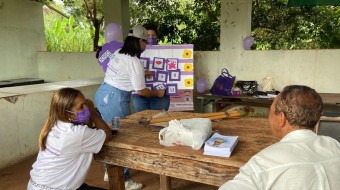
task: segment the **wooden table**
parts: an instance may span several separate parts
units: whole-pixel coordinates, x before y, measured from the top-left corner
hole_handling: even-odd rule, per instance
[[[226,181],[231,179],[239,172],[239,168],[247,162],[250,158],[261,150],[278,141],[271,133],[267,119],[261,118],[247,118],[224,120],[213,122],[213,130],[218,130],[221,135],[235,135],[239,136],[239,141],[230,158],[209,156],[203,155],[203,147],[199,150],[194,150],[190,147],[186,146],[165,147],[159,144],[158,136],[158,132],[152,132],[148,127],[137,124],[137,119],[143,116],[147,117],[160,111],[144,111],[131,115],[126,119],[122,119],[120,123],[121,127],[118,134],[111,141],[106,143],[100,152],[94,156],[95,160],[109,164],[108,170],[110,189],[121,190],[125,189],[123,175],[123,167],[126,167],[153,173],[160,174],[161,189],[171,189],[170,184],[170,177],[174,177],[187,180],[216,186],[220,186]],[[189,114],[182,112],[169,112],[170,116]]]

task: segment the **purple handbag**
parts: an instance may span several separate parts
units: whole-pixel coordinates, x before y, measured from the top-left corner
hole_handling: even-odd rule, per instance
[[[231,96],[232,94],[232,92],[231,91],[236,77],[235,76],[231,76],[226,68],[225,68],[221,70],[221,75],[216,78],[213,85],[210,90],[210,93],[214,95],[227,96]]]

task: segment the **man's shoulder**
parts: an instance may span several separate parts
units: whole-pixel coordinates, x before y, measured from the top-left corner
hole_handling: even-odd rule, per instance
[[[282,164],[294,163],[303,162],[312,162],[310,163],[326,160],[332,157],[340,157],[340,143],[334,139],[324,136],[314,136],[313,138],[297,139],[292,140],[288,141],[281,141],[274,144],[264,149],[257,154],[252,157],[251,160],[252,163],[256,163],[257,167],[264,169],[266,168],[275,167]]]
[[[330,143],[340,145],[340,142],[333,138],[329,136],[321,135],[317,135],[317,139],[321,141],[325,141]]]

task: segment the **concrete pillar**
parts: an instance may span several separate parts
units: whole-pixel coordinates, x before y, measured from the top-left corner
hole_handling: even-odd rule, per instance
[[[131,26],[130,25],[130,24],[129,1],[127,0],[104,0],[103,3],[104,16],[105,24],[106,25],[113,22],[118,24],[121,25],[123,34],[122,35],[121,40],[123,40],[126,36]]]
[[[251,24],[252,4],[252,0],[221,0],[221,33],[220,44],[221,42],[220,50],[223,52],[237,51],[235,52],[238,53],[244,50],[242,42],[243,38],[250,34],[251,30]]]

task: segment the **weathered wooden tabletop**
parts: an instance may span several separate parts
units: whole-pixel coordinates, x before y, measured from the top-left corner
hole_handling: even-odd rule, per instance
[[[124,119],[120,119],[120,128],[118,134],[111,141],[106,143],[103,148],[95,157],[96,160],[112,165],[131,168],[148,172],[156,173],[162,175],[218,186],[222,185],[226,181],[233,178],[237,174],[240,167],[245,163],[254,155],[263,149],[278,141],[272,134],[267,119],[263,118],[246,118],[223,120],[213,122],[213,131],[218,130],[221,135],[234,135],[239,136],[239,142],[232,153],[230,158],[203,155],[203,147],[199,150],[194,150],[188,146],[181,146],[167,147],[160,145],[158,137],[158,132],[151,131],[148,127],[138,124],[138,119],[142,117],[148,117],[159,112],[149,110],[134,114]],[[123,184],[118,180],[123,180],[121,174],[119,176],[111,174],[110,179],[110,188],[118,188],[117,184]],[[169,116],[175,116],[189,114],[184,112],[169,112]]]

